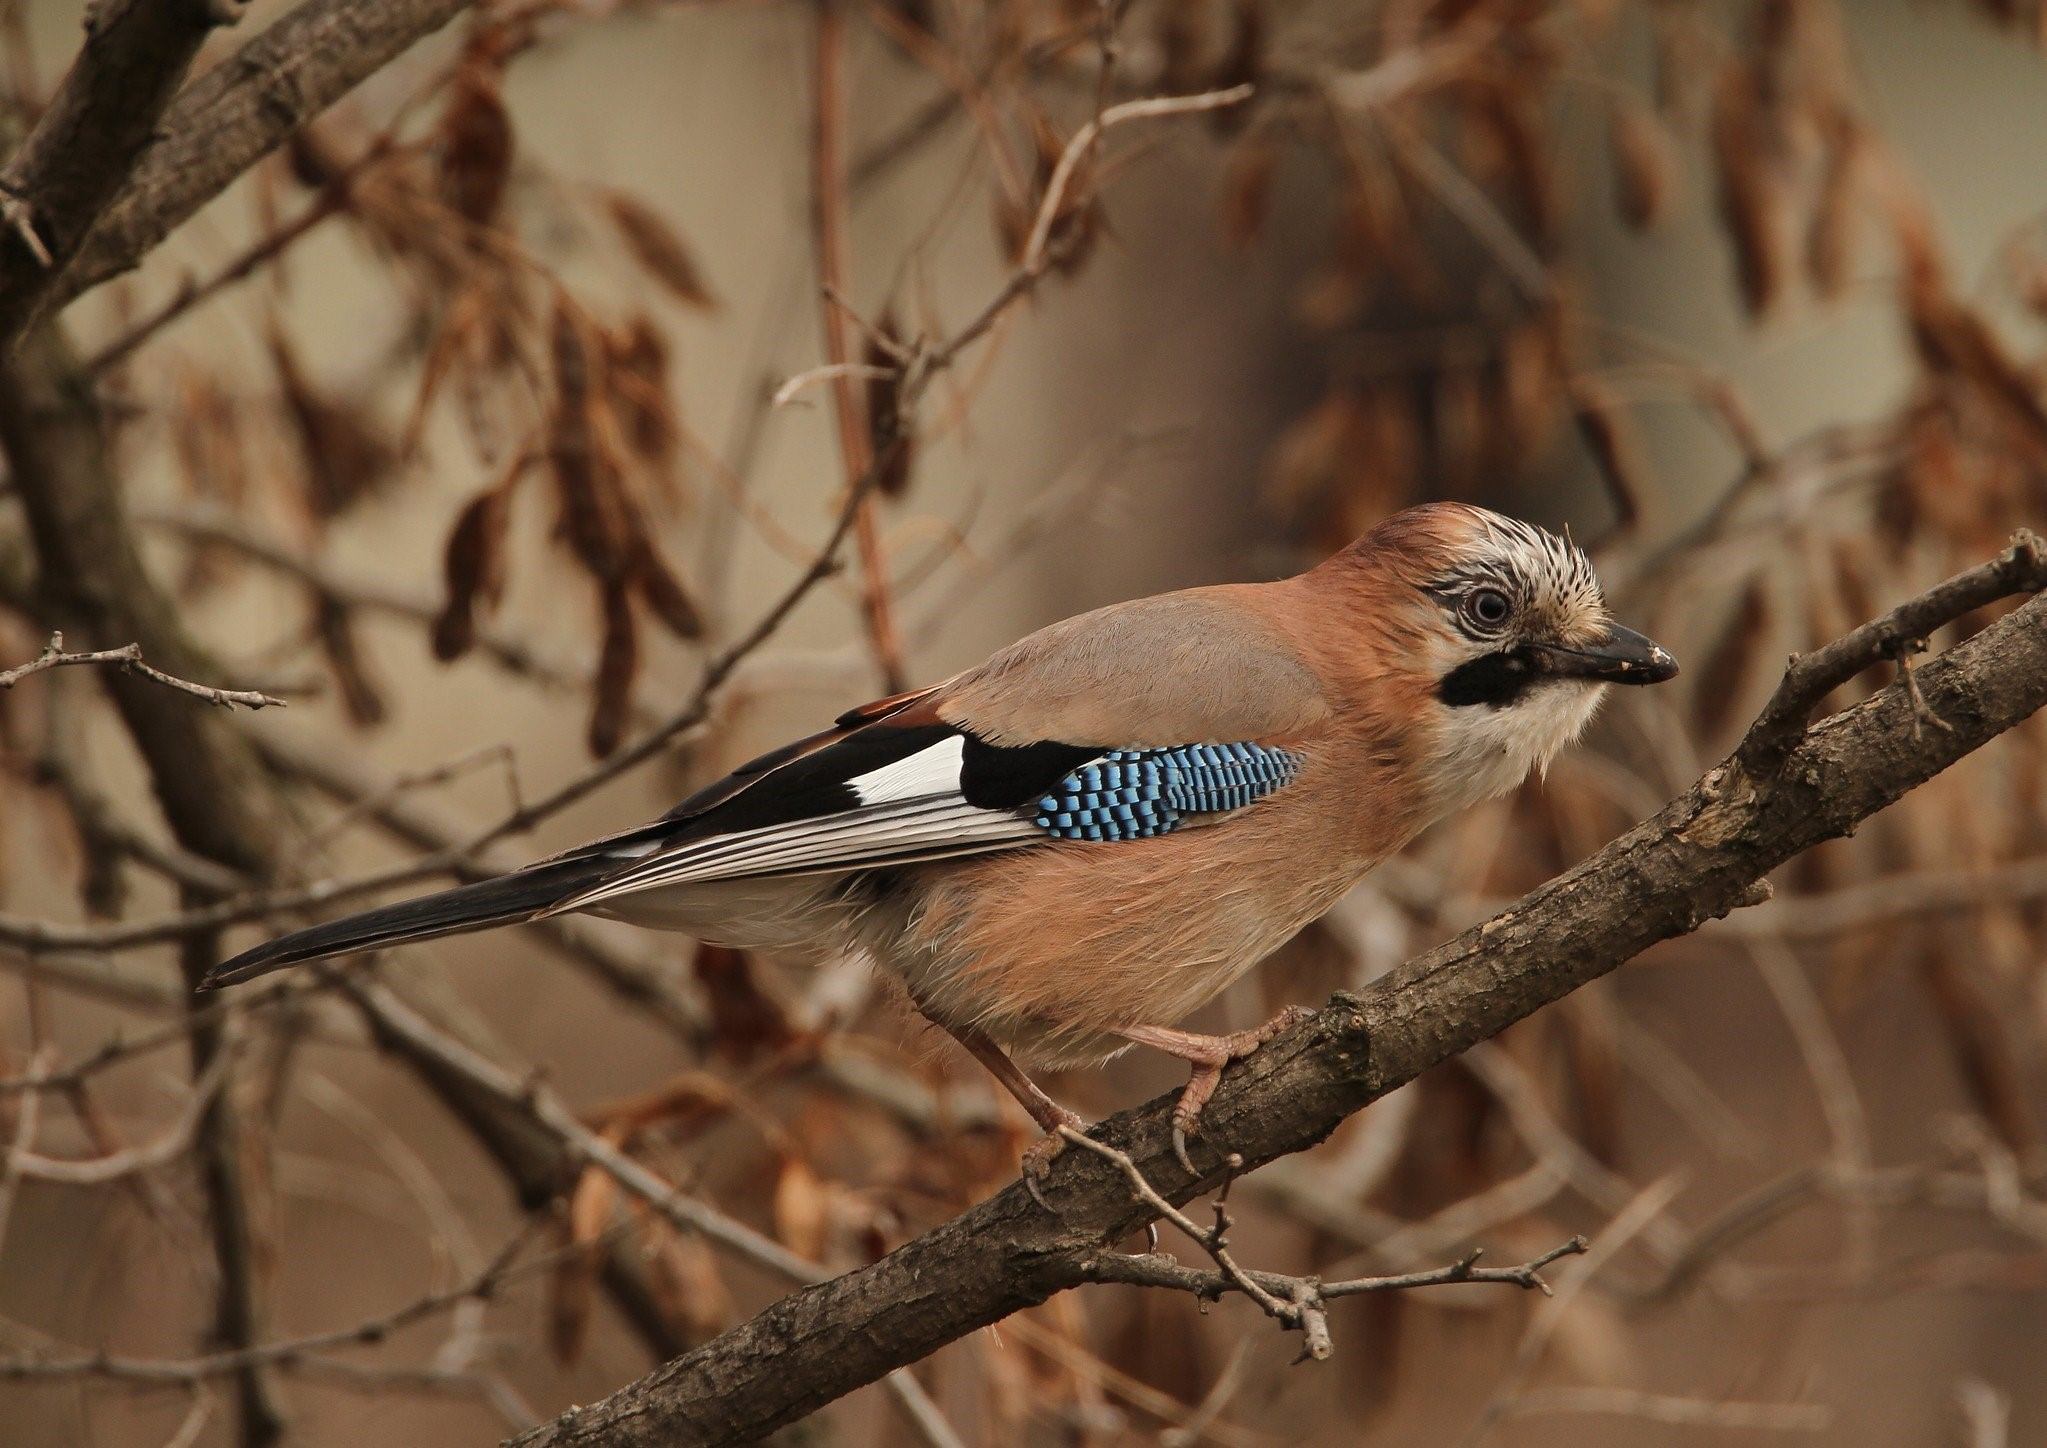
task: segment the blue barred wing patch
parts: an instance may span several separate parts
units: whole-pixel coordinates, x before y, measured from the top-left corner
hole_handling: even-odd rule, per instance
[[[1116,842],[1172,832],[1189,815],[1238,809],[1287,784],[1299,770],[1303,757],[1287,750],[1248,743],[1111,751],[1070,773],[1037,801],[1033,823],[1055,839]]]

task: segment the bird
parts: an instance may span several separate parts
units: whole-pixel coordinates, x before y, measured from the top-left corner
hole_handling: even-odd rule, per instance
[[[219,963],[200,988],[234,985],[296,963],[581,911],[767,954],[859,949],[901,982],[915,1008],[982,1062],[1046,1134],[1025,1160],[1038,1169],[1083,1120],[1042,1091],[1027,1070],[1094,1066],[1138,1045],[1179,1057],[1190,1071],[1171,1118],[1173,1149],[1191,1174],[1190,1140],[1223,1070],[1307,1014],[1295,1006],[1254,1030],[1202,1035],[1181,1024],[1435,821],[1519,786],[1582,732],[1610,687],[1668,681],[1679,667],[1664,648],[1612,619],[1589,557],[1565,536],[1472,504],[1434,501],[1396,512],[1308,571],[1275,581],[1197,587],[1109,605],[1047,626],[944,681],[847,710],[827,728],[750,761],[656,819],[494,878],[296,930]]]

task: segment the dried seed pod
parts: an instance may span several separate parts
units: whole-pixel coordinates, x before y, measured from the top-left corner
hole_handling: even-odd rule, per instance
[[[1093,155],[1086,155],[1072,168],[1046,235],[1045,254],[1053,270],[1064,276],[1074,273],[1090,254],[1102,228],[1103,214],[1095,183],[1097,164]],[[1036,167],[1028,204],[1017,206],[998,200],[995,223],[1011,261],[1020,263],[1037,221],[1037,215],[1066,144],[1041,112],[1033,112],[1031,118]]]
[[[649,1280],[658,1304],[685,1346],[696,1346],[721,1332],[733,1317],[734,1303],[715,1254],[698,1235],[680,1233],[662,1219],[651,1218],[648,1227],[654,1237],[648,1249]]]
[[[1858,122],[1842,108],[1826,114],[1822,127],[1825,149],[1825,162],[1818,195],[1806,234],[1807,271],[1816,294],[1831,300],[1843,296],[1852,278],[1856,218],[1866,145]]]
[[[1549,159],[1551,150],[1539,94],[1525,87],[1496,85],[1482,88],[1480,107],[1468,114],[1470,120],[1486,127],[1497,150],[1498,168],[1526,225],[1540,243],[1554,242],[1562,225],[1563,206],[1559,179]]]
[[[1763,636],[1770,623],[1770,594],[1764,579],[1753,578],[1703,657],[1691,698],[1697,732],[1703,740],[1717,739],[1732,720],[1753,678],[1757,662],[1762,656]]]
[[[652,207],[623,191],[607,191],[602,198],[603,208],[636,263],[680,302],[700,308],[710,308],[716,303],[691,252],[678,233]]]
[[[463,509],[449,535],[444,554],[444,573],[448,595],[433,627],[433,650],[443,662],[460,656],[473,645],[478,608],[495,603],[502,590],[505,567],[504,551],[509,512],[509,486],[500,483],[479,493]]]
[[[897,352],[890,344],[901,343],[901,334],[893,309],[885,312],[876,328],[880,336],[867,338],[862,361],[869,367],[887,369],[887,375],[874,375],[865,379],[865,402],[869,441],[874,449],[878,471],[873,486],[884,497],[899,498],[907,492],[916,456],[915,434],[904,427],[899,407],[899,382]]]
[[[827,1189],[814,1170],[798,1156],[790,1155],[781,1164],[773,1196],[773,1216],[777,1238],[798,1255],[814,1261],[823,1255],[829,1215]]]
[[[561,508],[561,531],[584,568],[601,583],[622,582],[628,571],[632,527],[620,491],[618,466],[605,441],[612,430],[603,409],[603,395],[596,373],[603,360],[579,314],[564,296],[557,299],[551,332],[556,398],[550,425],[549,462]]]
[[[633,553],[633,582],[641,598],[658,618],[678,637],[694,640],[703,634],[703,617],[680,579],[643,531],[636,538]]]
[[[1682,176],[1676,143],[1659,116],[1651,108],[1629,93],[1615,92],[1608,116],[1617,209],[1627,224],[1642,230],[1653,228],[1668,216]]]
[[[612,410],[621,419],[627,444],[635,455],[655,466],[658,476],[665,477],[679,443],[680,427],[673,410],[669,384],[670,362],[666,344],[650,319],[643,315],[606,334],[606,378]]]
[[[1648,496],[1647,473],[1625,400],[1603,381],[1583,375],[1570,384],[1573,415],[1586,446],[1595,461],[1617,513],[1616,528],[1629,529],[1640,521],[1643,499]]]
[[[1776,138],[1762,94],[1762,81],[1747,65],[1734,64],[1725,70],[1716,89],[1711,131],[1721,212],[1734,247],[1741,293],[1751,314],[1760,317],[1771,311],[1782,296],[1789,278],[1788,247],[1789,198],[1776,159]]]
[[[1915,346],[1925,370],[1940,382],[1965,384],[1981,397],[2002,425],[2006,438],[2028,454],[2036,466],[2047,464],[2047,410],[2030,375],[2014,359],[1988,322],[1952,292],[1924,210],[1910,206],[1898,208],[1897,235],[1904,262],[1904,302]]]
[[[621,582],[607,582],[602,590],[603,634],[588,732],[588,748],[599,759],[613,753],[622,739],[630,713],[632,693],[640,662],[637,623],[626,588]]]
[[[1557,422],[1564,388],[1558,331],[1553,322],[1544,317],[1510,330],[1501,341],[1500,364],[1501,409],[1514,450],[1523,457],[1533,457],[1549,444]]]
[[[502,98],[502,64],[488,48],[473,45],[457,67],[438,129],[438,192],[448,208],[474,225],[489,225],[498,216],[509,181],[514,150],[514,131]]]
[[[381,723],[388,711],[382,693],[375,683],[363,658],[351,615],[346,608],[329,595],[315,595],[315,631],[325,656],[338,684],[343,706],[351,721],[360,728]]]
[[[389,479],[397,459],[395,449],[367,415],[320,392],[302,370],[295,351],[280,328],[271,327],[270,346],[286,415],[293,425],[301,461],[307,503],[315,516],[323,520],[339,515],[381,487]]]
[[[1249,136],[1230,151],[1221,182],[1221,228],[1225,241],[1239,251],[1252,246],[1263,232],[1270,211],[1279,158],[1278,146],[1267,136],[1261,133]]]
[[[290,134],[283,153],[288,171],[297,182],[308,190],[320,191],[338,183],[346,173],[347,165],[331,143],[327,141],[324,128],[310,124]]]
[[[751,958],[744,952],[706,943],[699,945],[693,964],[694,975],[706,994],[712,1017],[712,1039],[717,1053],[728,1060],[743,1061],[788,1042],[795,1032],[783,1008],[757,983]]]
[[[1286,517],[1295,518],[1305,513],[1333,487],[1342,450],[1354,424],[1356,397],[1351,391],[1331,387],[1315,405],[1288,425],[1272,448],[1266,468],[1266,495]]]
[[[549,1346],[556,1361],[565,1365],[577,1362],[583,1349],[594,1307],[594,1291],[604,1238],[618,1198],[616,1181],[608,1171],[594,1163],[583,1168],[571,1193],[563,1228],[565,1250],[550,1277],[549,1308]],[[623,1144],[609,1130],[604,1135],[614,1148]]]

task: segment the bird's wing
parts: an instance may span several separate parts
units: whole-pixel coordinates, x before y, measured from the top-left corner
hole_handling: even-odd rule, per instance
[[[548,913],[585,909],[638,892],[713,880],[865,870],[1066,840],[1116,841],[1164,833],[1196,818],[1240,808],[1290,780],[1301,760],[1283,742],[1304,732],[1324,707],[1312,674],[1268,634],[1249,629],[1228,608],[1169,606],[1188,595],[1169,595],[1057,625],[944,684],[849,711],[829,730],[754,760],[649,825],[583,848],[631,857],[600,880],[561,899]]]

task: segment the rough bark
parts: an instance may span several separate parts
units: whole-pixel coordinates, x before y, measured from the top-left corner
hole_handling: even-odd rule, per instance
[[[143,153],[131,180],[85,238],[79,255],[56,288],[63,301],[133,267],[164,238],[256,162],[372,74],[469,7],[471,0],[308,0],[189,84],[164,115],[158,139]]]
[[[45,111],[0,174],[0,204],[10,225],[0,232],[0,352],[14,345],[49,304],[59,278],[98,217],[127,180],[209,31],[237,14],[234,4],[192,0],[98,0],[86,8],[84,44]]]
[[[1794,719],[1790,748],[1751,749],[1754,773],[1731,758],[1659,813],[1491,920],[1401,967],[1362,993],[1340,993],[1318,1014],[1232,1070],[1204,1114],[1196,1179],[1176,1165],[1168,1141],[1171,1096],[1108,1120],[1095,1133],[1130,1154],[1165,1197],[1179,1204],[1221,1180],[1223,1150],[1237,1153],[1245,1170],[1320,1142],[1350,1113],[1661,942],[1762,897],[1762,877],[1801,850],[1851,832],[1861,821],[2047,704],[2047,600],[2035,599],[1915,672],[1923,709],[1905,679],[1801,734]],[[1045,1185],[1049,1213],[1017,1185],[867,1267],[788,1295],[746,1323],[592,1406],[575,1410],[515,1441],[524,1447],[693,1445],[751,1441],[1008,1314],[1090,1280],[1090,1263],[1149,1218],[1114,1166],[1071,1149],[1058,1158]],[[1999,592],[2038,591],[2047,570],[2030,544],[2000,564]],[[1899,626],[1867,634],[1866,667],[1918,630]],[[1764,721],[1773,740],[1785,729],[1779,709]]]

